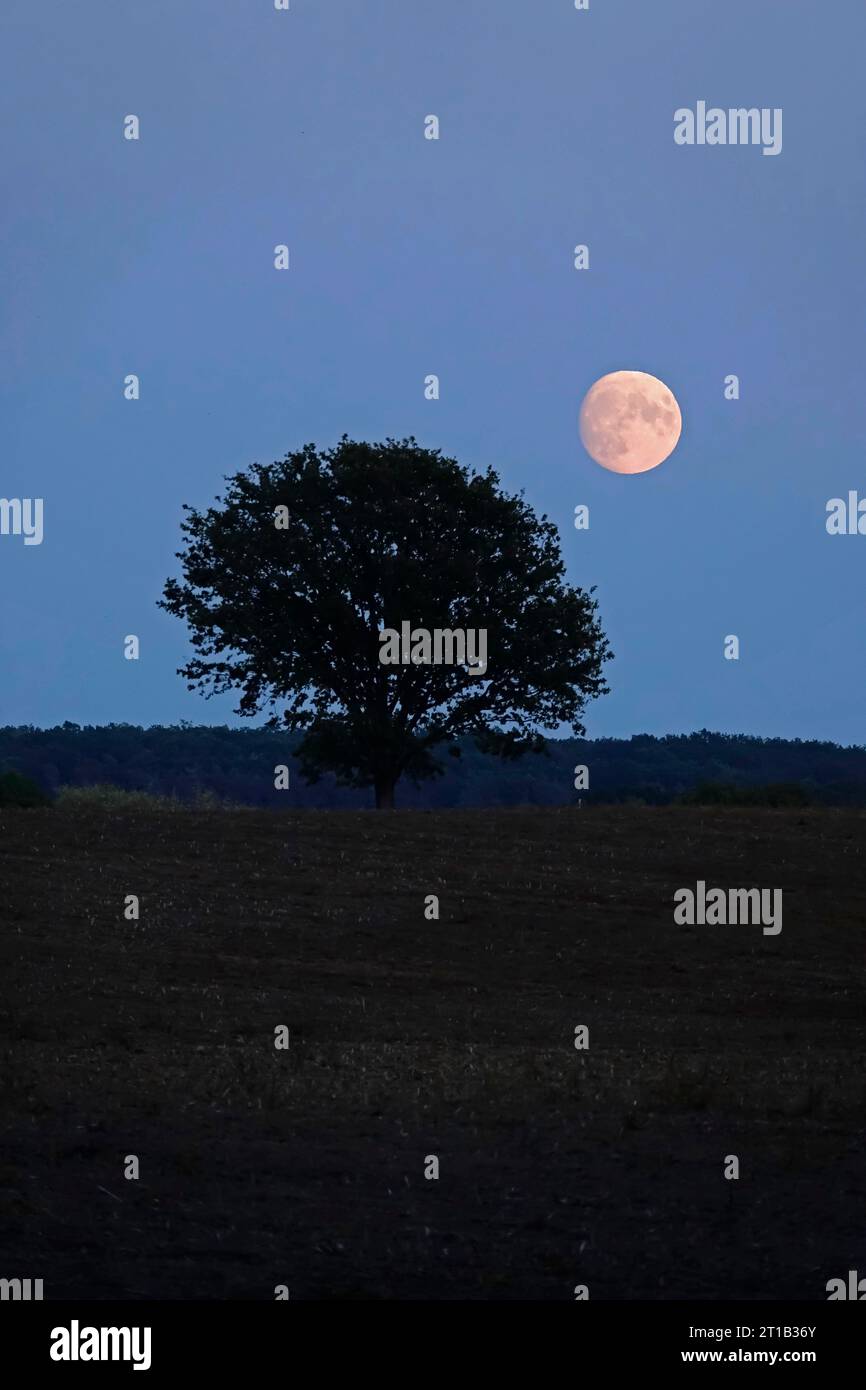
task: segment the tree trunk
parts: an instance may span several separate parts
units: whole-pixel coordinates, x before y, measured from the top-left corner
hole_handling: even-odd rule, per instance
[[[382,774],[375,777],[375,801],[376,809],[394,809],[394,794],[395,780],[390,774]]]

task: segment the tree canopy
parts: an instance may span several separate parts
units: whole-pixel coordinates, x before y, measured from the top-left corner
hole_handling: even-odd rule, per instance
[[[343,437],[334,449],[320,451],[312,443],[267,466],[256,464],[228,479],[225,495],[205,512],[185,506],[180,577],[167,580],[160,606],[187,622],[195,655],[179,672],[204,695],[240,691],[238,714],[268,713],[270,725],[304,733],[297,750],[303,776],[311,783],[328,770],[345,786],[374,786],[377,806],[391,806],[395,784],[402,775],[415,782],[442,771],[434,750],[459,751],[459,738],[470,735],[478,748],[508,759],[544,745],[543,732],[569,723],[575,736],[586,732],[580,718],[587,701],[607,691],[602,666],[612,656],[600,625],[594,593],[566,584],[556,527],[545,517],[538,518],[523,496],[505,493],[493,468],[477,474],[411,438],[370,444]],[[461,661],[432,663],[422,644],[391,666],[382,661],[382,630],[401,631],[406,624],[413,631],[485,633],[486,668]]]

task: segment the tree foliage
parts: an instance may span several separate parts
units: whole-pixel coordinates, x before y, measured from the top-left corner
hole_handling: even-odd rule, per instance
[[[505,494],[492,467],[479,475],[411,439],[374,444],[344,439],[325,452],[310,444],[271,465],[255,465],[229,479],[226,495],[204,513],[186,506],[180,578],[168,579],[160,606],[187,622],[195,655],[181,671],[191,688],[208,695],[239,690],[238,713],[249,717],[266,711],[272,726],[303,733],[297,752],[303,776],[311,782],[329,770],[343,786],[375,786],[377,805],[391,805],[394,783],[403,775],[415,783],[443,771],[436,749],[459,751],[459,738],[469,735],[479,749],[510,759],[543,744],[543,731],[570,724],[575,736],[584,732],[581,716],[587,701],[607,691],[602,669],[611,654],[600,626],[594,594],[566,584],[556,528],[518,495]],[[380,660],[380,629],[400,629],[403,622],[428,630],[485,630],[489,664],[483,677],[461,665],[384,665]],[[287,509],[288,525],[275,525],[280,508]]]
[[[719,802],[718,786],[737,788],[744,804],[766,803],[768,787],[797,784],[815,805],[866,806],[866,748],[813,741],[770,739],[703,731],[686,735],[637,735],[627,739],[552,739],[539,755],[507,763],[480,753],[469,738],[460,739],[461,758],[447,760],[447,776],[404,789],[403,800],[414,808],[561,805],[582,800],[585,806],[638,799],[652,806],[705,796]],[[132,725],[79,726],[69,722],[56,728],[0,727],[0,767],[15,768],[54,795],[63,786],[91,787],[101,783],[198,804],[204,791],[219,800],[284,810],[304,808],[361,808],[369,801],[369,792],[338,787],[330,773],[306,788],[295,775],[300,769],[293,752],[302,735],[256,727],[181,725],[144,728]],[[289,791],[274,789],[274,766],[288,763],[292,773]],[[590,788],[584,792],[572,788],[577,763],[590,767]]]

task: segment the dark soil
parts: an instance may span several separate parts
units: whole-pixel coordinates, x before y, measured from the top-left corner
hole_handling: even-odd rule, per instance
[[[270,1299],[285,1284],[293,1298],[571,1299],[581,1283],[593,1298],[826,1299],[826,1280],[866,1269],[866,988],[866,813],[832,810],[584,809],[390,813],[0,811],[0,1183],[3,1206],[0,1277],[44,1278],[46,1299]],[[759,925],[680,927],[673,922],[673,893],[704,878],[709,886],[782,888],[783,932],[765,937]],[[141,921],[124,920],[126,895],[140,896]],[[427,894],[440,896],[440,921],[424,919]],[[739,1157],[740,1180],[724,1179],[726,1156]],[[589,1026],[589,1050],[574,1049],[575,1027]],[[290,1028],[289,1051],[275,1050],[274,1029]],[[138,1156],[140,1179],[124,1178],[125,1156]],[[439,1157],[439,1180],[424,1178],[426,1156]]]

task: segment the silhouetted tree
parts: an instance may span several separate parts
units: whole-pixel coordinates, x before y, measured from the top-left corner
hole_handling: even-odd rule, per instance
[[[320,452],[312,443],[270,465],[257,465],[228,479],[227,494],[205,513],[185,506],[182,580],[168,579],[159,607],[187,620],[196,656],[178,672],[206,696],[240,689],[239,714],[270,713],[269,726],[305,731],[296,751],[304,777],[312,783],[327,769],[345,786],[374,786],[377,807],[392,806],[395,783],[404,775],[415,781],[442,771],[432,751],[468,733],[483,751],[510,758],[544,746],[540,730],[570,723],[575,734],[585,732],[579,718],[587,700],[607,691],[601,668],[610,655],[591,593],[566,585],[556,528],[518,496],[504,494],[492,468],[478,475],[410,439],[373,445],[344,438],[334,449]],[[382,664],[380,629],[399,629],[405,621],[414,629],[487,630],[487,669],[483,676],[460,664]]]

